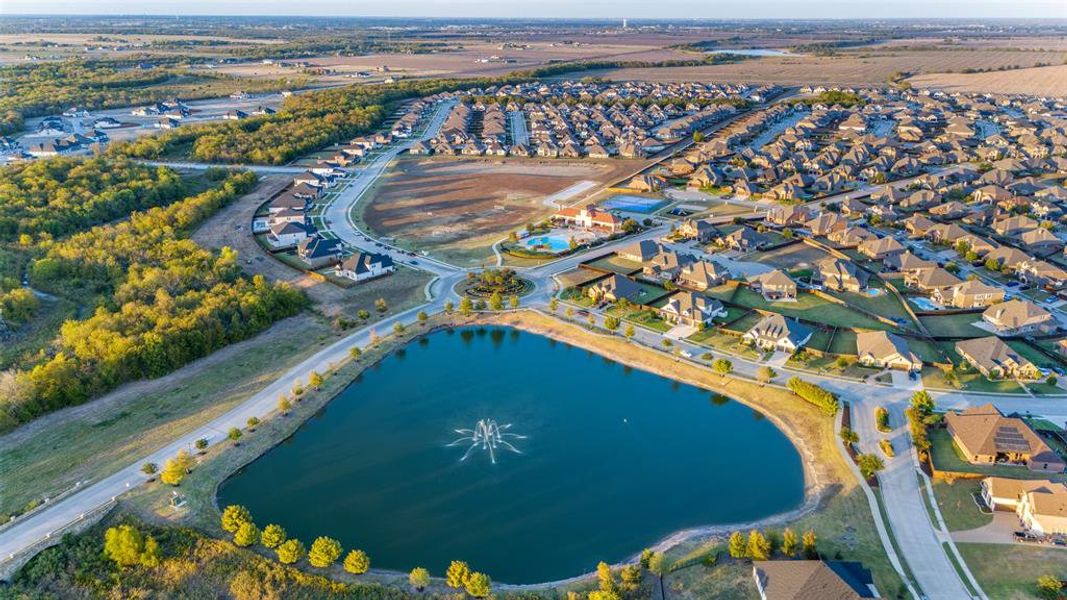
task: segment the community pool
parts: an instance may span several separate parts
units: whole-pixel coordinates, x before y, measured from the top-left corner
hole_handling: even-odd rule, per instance
[[[918,308],[925,311],[932,311],[941,310],[943,307],[929,299],[924,297],[909,297],[908,300]]]
[[[651,213],[664,205],[667,201],[657,198],[651,198],[633,195],[619,194],[608,199],[601,203],[601,207],[608,210],[617,210],[640,213]]]
[[[522,241],[522,245],[531,250],[542,251],[546,251],[554,253],[560,253],[569,250],[570,246],[570,238],[564,234],[549,234],[528,238]]]

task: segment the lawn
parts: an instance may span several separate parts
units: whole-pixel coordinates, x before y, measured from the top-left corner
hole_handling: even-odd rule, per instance
[[[987,596],[999,600],[1016,600],[1040,598],[1036,584],[1036,580],[1043,575],[1051,574],[1062,580],[1067,579],[1067,550],[1026,545],[984,544],[960,543],[957,547],[971,571]]]
[[[761,353],[750,346],[741,343],[740,336],[732,335],[725,333],[719,329],[714,327],[709,327],[692,335],[687,339],[692,342],[698,344],[722,351],[733,353],[751,359],[758,359],[762,357]]]
[[[1023,357],[1041,368],[1062,367],[1062,363],[1047,356],[1039,350],[1035,348],[1025,341],[1021,340],[1007,340],[1006,343]]]
[[[826,325],[849,328],[878,329],[891,329],[888,325],[862,314],[818,297],[813,294],[800,293],[796,302],[768,302],[758,293],[747,287],[740,287],[732,300],[733,303],[750,308],[773,312]]]
[[[607,310],[607,314],[614,316],[619,318],[659,332],[665,332],[671,329],[672,325],[663,320],[656,311],[644,309],[639,309],[635,310],[631,307],[622,307],[616,304]]]
[[[974,496],[980,493],[980,480],[972,479],[959,479],[952,483],[939,480],[933,481],[933,488],[939,509],[949,531],[957,531],[977,528],[989,524],[993,519],[992,514],[983,513],[975,503]]]
[[[882,293],[872,297],[865,294],[859,294],[843,292],[826,292],[844,301],[851,306],[894,320],[899,319],[911,325],[912,319],[897,297],[880,284],[872,284],[869,288],[882,290]]]
[[[630,275],[643,269],[641,263],[630,261],[619,257],[615,255],[611,255],[596,259],[585,264],[592,268],[624,275]]]
[[[935,467],[939,470],[973,473],[989,476],[996,476],[1017,479],[1047,479],[1055,481],[1067,481],[1067,474],[1053,474],[1031,471],[1024,466],[995,465],[985,464],[972,464],[965,461],[946,429],[930,429],[929,436],[931,444],[931,458]]]
[[[933,337],[947,337],[970,338],[989,336],[989,332],[973,326],[972,323],[981,320],[981,315],[977,313],[967,313],[963,314],[928,316],[918,317]]]
[[[604,277],[603,273],[587,269],[578,268],[560,274],[556,276],[562,286],[565,288],[584,285],[589,283],[594,280]]]
[[[828,352],[836,354],[853,355],[857,355],[857,336],[856,332],[846,329],[838,329],[834,335]]]
[[[786,363],[789,367],[806,370],[822,374],[828,374],[857,380],[861,380],[870,375],[877,373],[881,369],[874,369],[861,366],[855,360],[850,360],[843,368],[837,364],[837,357],[831,356],[820,357],[810,356],[805,360],[798,360],[795,355]]]

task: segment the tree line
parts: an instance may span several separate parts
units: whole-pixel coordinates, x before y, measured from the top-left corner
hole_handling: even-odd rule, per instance
[[[16,373],[16,394],[0,400],[0,430],[8,429],[44,413],[84,401],[130,380],[158,377],[225,346],[258,333],[277,320],[295,314],[307,304],[304,295],[286,285],[270,283],[260,276],[249,278],[240,271],[236,253],[228,248],[213,253],[185,237],[191,228],[254,186],[256,175],[247,172],[231,175],[220,186],[163,207],[133,213],[128,220],[96,227],[49,245],[44,255],[31,263],[28,276],[35,287],[69,296],[97,297],[96,308],[87,318],[64,322],[49,352],[43,352],[34,364]]]

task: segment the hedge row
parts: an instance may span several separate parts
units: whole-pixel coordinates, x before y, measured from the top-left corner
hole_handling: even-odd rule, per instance
[[[839,408],[839,399],[835,394],[815,384],[800,379],[794,376],[789,379],[786,386],[795,394],[809,402],[821,408],[828,414],[832,416],[838,412]]]

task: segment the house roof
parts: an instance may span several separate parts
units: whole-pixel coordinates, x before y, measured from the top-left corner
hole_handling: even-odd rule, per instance
[[[997,498],[1011,498],[1017,500],[1025,493],[1038,490],[1050,490],[1059,488],[1067,492],[1067,484],[1053,482],[1049,480],[1036,480],[1014,479],[999,477],[986,477],[983,482],[990,495]]]
[[[856,337],[857,354],[861,356],[868,354],[877,360],[882,361],[894,358],[898,356],[914,364],[921,364],[921,360],[907,348],[907,343],[899,336],[882,331],[859,332]]]
[[[990,370],[1000,367],[1009,369],[1014,366],[1020,368],[1037,369],[1032,363],[994,335],[989,337],[975,338],[956,342],[956,350],[971,358],[979,366],[985,369]]]
[[[863,581],[870,578],[868,573],[857,573],[856,563],[835,565],[817,560],[783,560],[781,561],[754,561],[753,566],[755,576],[761,583],[765,600],[851,600],[874,597]]]
[[[789,318],[777,313],[773,313],[765,316],[754,326],[747,333],[756,338],[775,342],[785,339],[790,340],[794,345],[798,345],[810,335],[811,330],[794,319]]]
[[[999,329],[1015,329],[1034,324],[1039,324],[1052,320],[1052,315],[1048,312],[1029,301],[1019,299],[1015,299],[989,306],[983,313],[983,318]]]
[[[1000,453],[1017,453],[1029,456],[1034,460],[1051,459],[1060,460],[1053,451],[1022,419],[1004,416],[992,403],[976,407],[971,407],[959,413],[951,411],[946,413],[945,420],[948,429],[962,446],[965,453],[973,455],[994,455]]]
[[[351,271],[357,274],[365,273],[370,271],[373,265],[380,264],[381,268],[387,268],[393,266],[393,262],[391,257],[387,255],[364,252],[359,252],[342,261],[341,266],[343,270]]]

